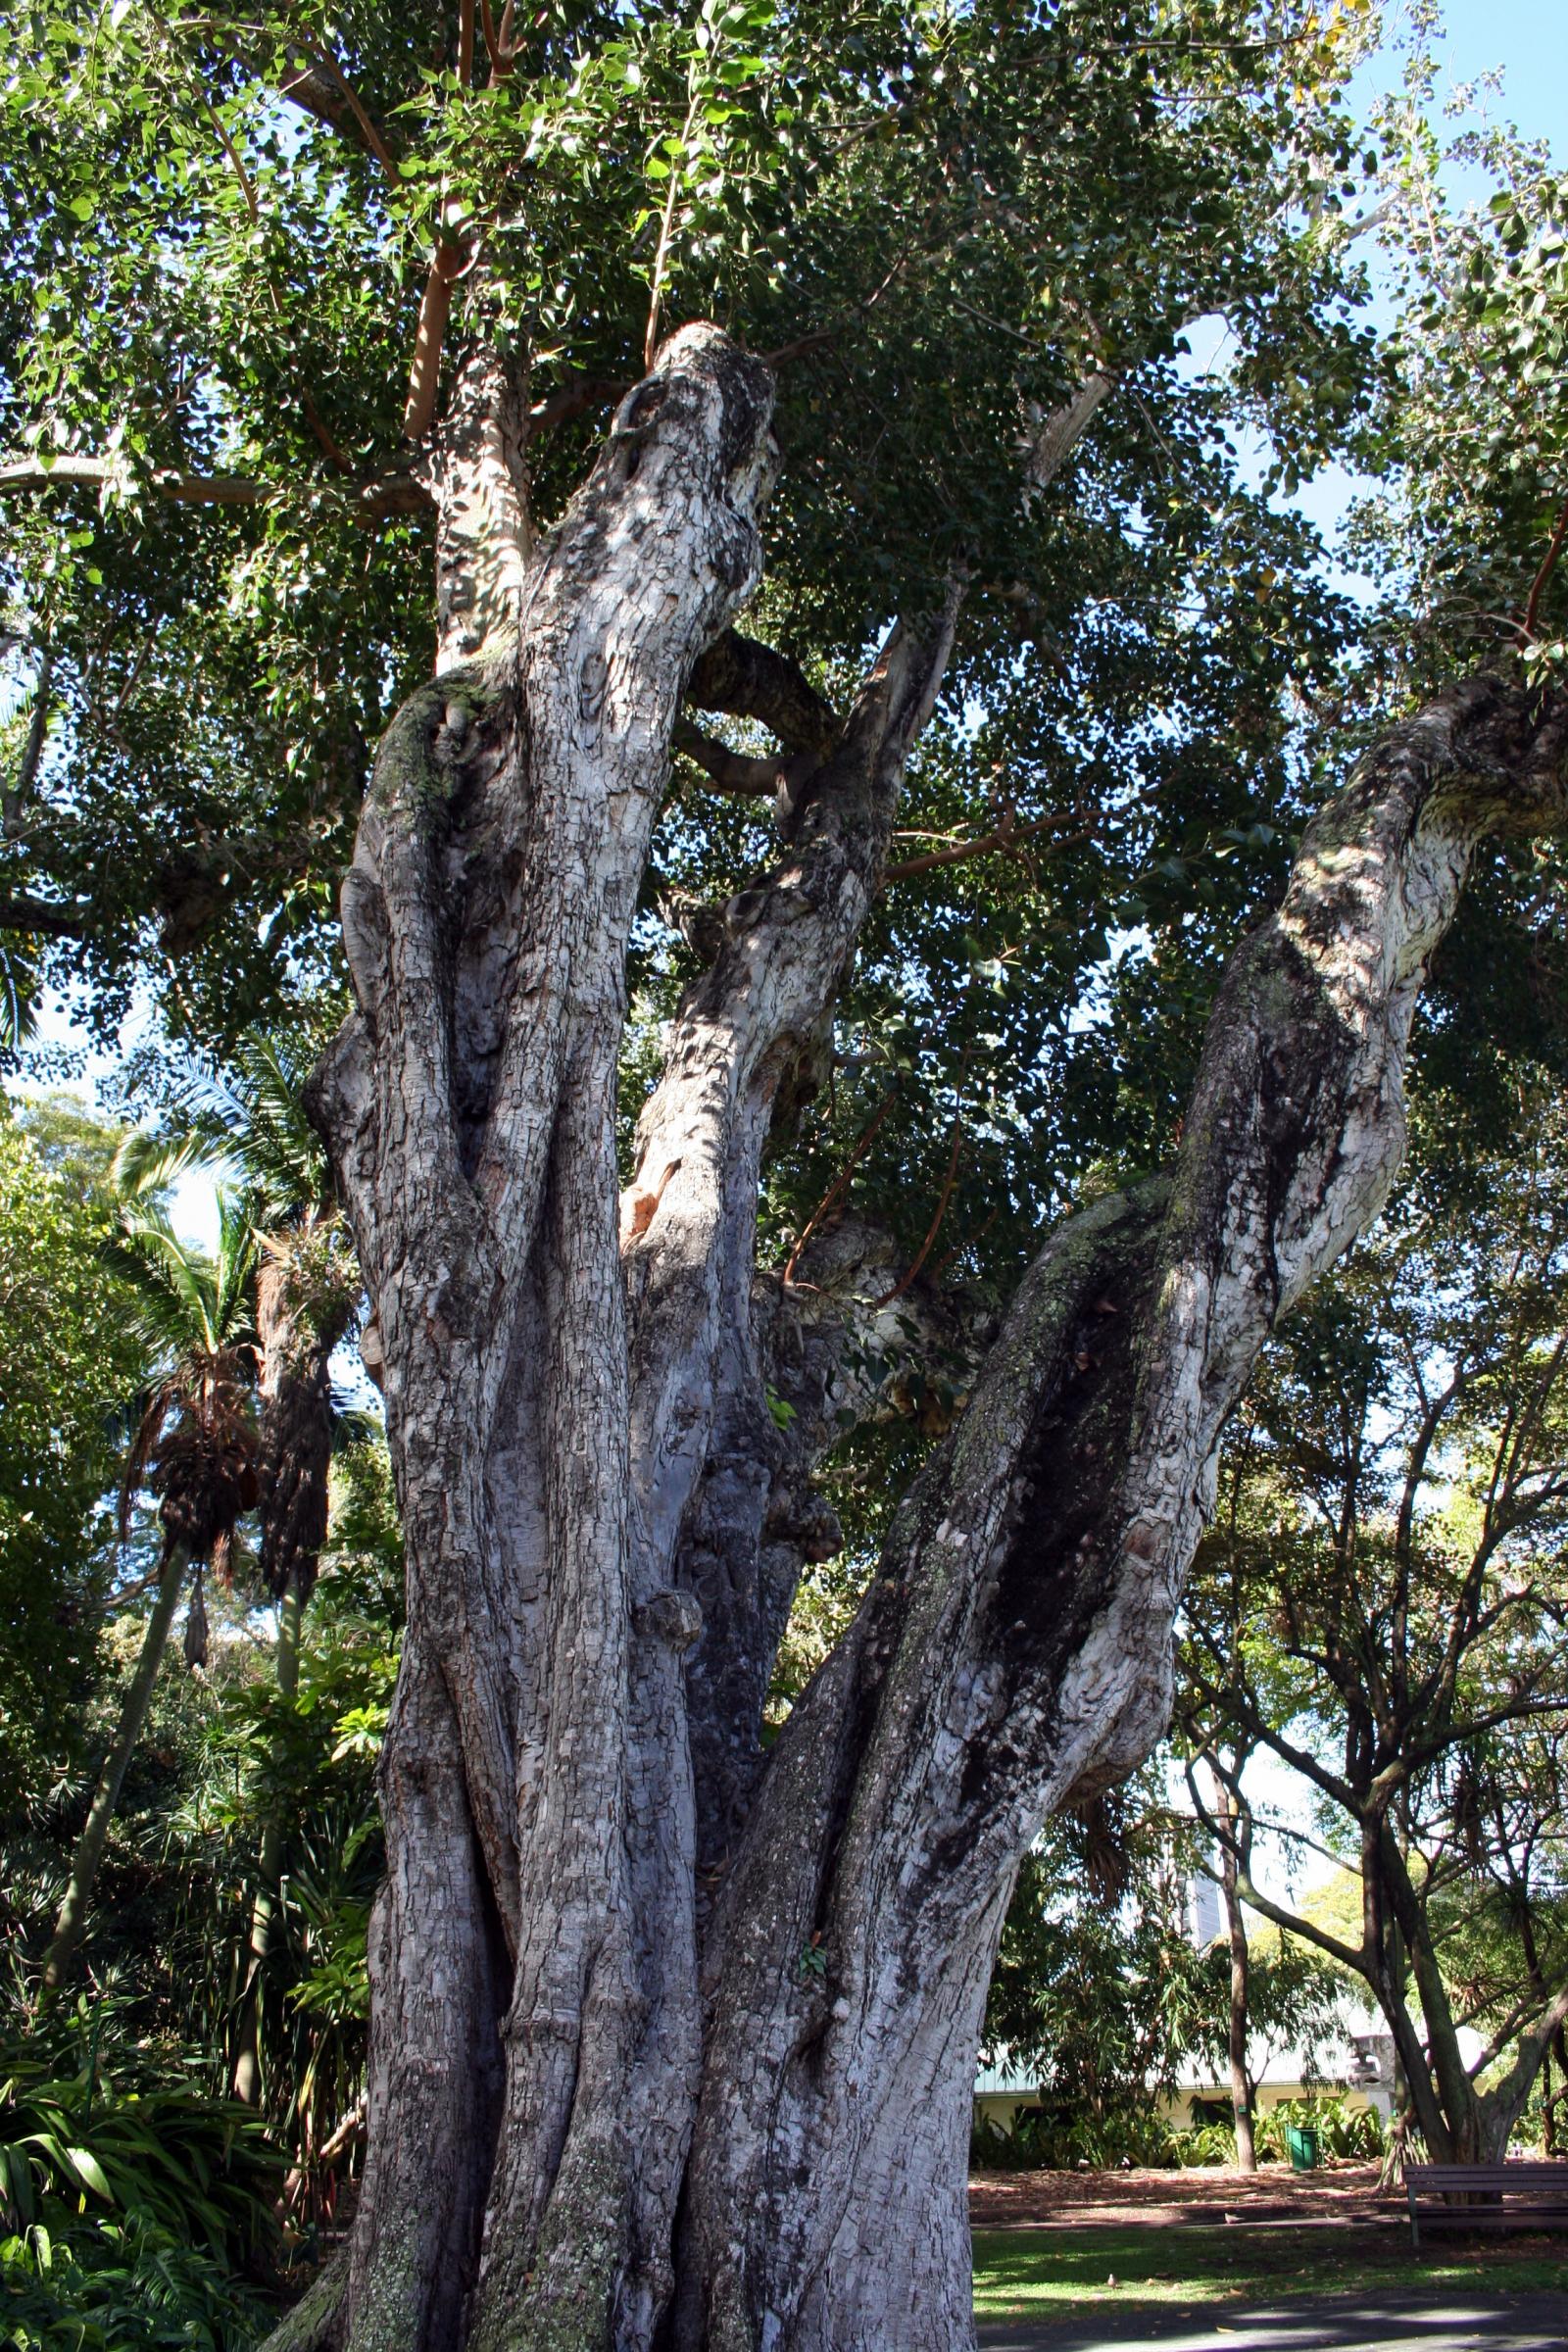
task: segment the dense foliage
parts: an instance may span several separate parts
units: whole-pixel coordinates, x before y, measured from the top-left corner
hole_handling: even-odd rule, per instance
[[[86,1182],[78,1156],[46,1112],[19,1117],[0,1114],[0,1321],[5,1331],[5,1360],[0,1375],[0,1603],[7,1634],[0,1655],[0,1804],[10,1808],[46,1769],[39,1729],[52,1715],[74,1711],[91,1684],[112,1562],[110,1517],[104,1503],[117,1472],[115,1414],[134,1375],[138,1354],[124,1328],[122,1297],[101,1261],[110,1220]]]

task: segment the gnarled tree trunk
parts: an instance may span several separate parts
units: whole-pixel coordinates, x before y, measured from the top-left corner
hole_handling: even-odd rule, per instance
[[[906,1498],[864,1605],[762,1761],[760,1700],[801,1562],[825,1536],[808,1478],[835,1426],[835,1325],[754,1266],[758,1169],[775,1101],[812,1052],[881,877],[906,761],[937,695],[964,590],[897,624],[842,721],[783,661],[729,630],[760,573],[760,509],[773,465],[768,375],[712,328],[678,333],[623,404],[592,476],[548,539],[512,531],[508,563],[526,561],[518,628],[413,698],[384,742],[342,906],[358,1006],[318,1083],[369,1290],[408,1545],[409,1632],[381,1773],[389,1870],[373,1922],[368,2155],[346,2273],[277,2337],[381,2352],[706,2349],[710,2352],[949,2352],[971,2332],[962,2168],[984,1990],[1016,1864],[1049,1810],[1127,1772],[1161,1733],[1170,1697],[1172,1614],[1212,1490],[1218,1435],[1273,1322],[1379,1207],[1401,1151],[1401,1069],[1420,982],[1485,830],[1562,821],[1559,721],[1487,680],[1445,699],[1389,739],[1309,832],[1281,911],[1242,946],[1220,995],[1175,1171],[1093,1203],[1047,1241],[954,1429]],[[682,702],[759,717],[779,737],[781,859],[708,923],[709,967],[680,1007],[625,1200],[616,1202],[612,1128],[627,939]],[[1026,471],[1043,490],[1104,392],[1048,418]],[[449,560],[443,606],[471,610]],[[797,1405],[781,1431],[766,1388]]]

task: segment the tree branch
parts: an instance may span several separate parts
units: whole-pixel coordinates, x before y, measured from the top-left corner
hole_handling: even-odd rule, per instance
[[[1555,2033],[1568,2019],[1568,1984],[1564,1984],[1535,2028],[1522,2039],[1514,2062],[1505,2077],[1482,2097],[1487,2106],[1509,2116],[1510,2123],[1517,2118]]]
[[[852,1150],[846,1161],[803,1228],[783,1270],[781,1284],[786,1291],[791,1285],[796,1267],[817,1225],[847,1190],[855,1169],[874,1139],[892,1107],[899,1090],[896,1080],[878,1105]]]
[[[1199,1787],[1192,1758],[1184,1759],[1184,1772],[1197,1817],[1216,1843],[1225,1846],[1235,1858],[1237,1890],[1246,1903],[1282,1930],[1311,1942],[1328,1955],[1364,1978],[1368,1975],[1364,1948],[1357,1949],[1300,1916],[1262,1896],[1255,1887],[1250,1871],[1250,1820],[1244,1810],[1239,1817],[1249,1824],[1245,1840],[1233,1835],[1228,1824],[1223,1826],[1210,1812]],[[1230,1775],[1220,1774],[1234,1788]],[[1210,1754],[1211,1767],[1217,1769]]]
[[[377,162],[390,181],[397,182],[401,174],[390,141],[363,104],[331,52],[293,30],[279,36],[291,50],[312,60],[311,67],[285,73],[276,84],[280,96],[369,154]],[[250,62],[234,42],[235,27],[216,18],[190,17],[172,21],[171,31],[214,37],[226,55],[249,67]],[[252,25],[244,28],[264,38],[272,37],[269,27]]]
[[[1027,841],[1072,823],[1082,812],[1070,810],[1030,821],[1021,826],[1008,822],[975,841],[956,844],[887,866],[883,875],[883,887],[935,869],[956,864],[978,857],[998,854],[1020,855]],[[1068,834],[1057,846],[1063,849],[1095,838],[1093,826],[1081,826],[1076,833]]]
[[[528,412],[528,433],[530,438],[596,406],[618,404],[632,387],[628,382],[583,375],[531,406]]]
[[[1522,625],[1522,634],[1527,643],[1534,641],[1537,634],[1541,604],[1558,562],[1565,542],[1568,538],[1568,499],[1565,499],[1557,517],[1545,555],[1531,589]]]
[[[948,1167],[933,1218],[914,1257],[896,1283],[874,1302],[878,1308],[889,1306],[901,1298],[918,1277],[933,1248],[948,1208],[956,1179],[963,1127],[963,1109],[961,1102],[955,1114]]]
[[[784,765],[777,758],[771,760],[737,754],[685,721],[681,721],[674,730],[673,748],[691,760],[720,790],[745,797],[771,798],[778,792]]]
[[[1055,478],[1106,399],[1117,388],[1118,376],[1099,368],[1087,375],[1072,395],[1042,421],[1033,437],[1023,468],[1028,491],[1039,493]]]
[[[514,53],[505,47],[496,27],[490,0],[480,0],[481,26],[491,71],[491,82],[496,85],[509,75],[514,62]]]
[[[841,2209],[814,2206],[791,2185],[848,2144],[852,2161],[907,2085],[940,2099],[956,2132],[968,2110],[986,1977],[1014,1872],[1043,1818],[1126,1776],[1168,1722],[1177,1609],[1211,1497],[1219,1439],[1271,1329],[1381,1207],[1403,1149],[1402,1075],[1421,983],[1455,912],[1474,849],[1494,831],[1529,836],[1568,828],[1568,694],[1538,699],[1483,677],[1443,696],[1385,737],[1306,830],[1281,907],[1237,947],[1211,1011],[1174,1176],[1103,1197],[1057,1228],[1025,1277],[959,1418],[902,1501],[859,1611],[779,1734],[714,1916],[718,1984],[687,2186],[708,2310],[745,2289],[792,2322],[787,2296],[830,2262]],[[833,2001],[809,2068],[792,2067],[803,2024],[775,1995],[808,1939],[830,1954]],[[935,2058],[920,2039],[936,2015],[945,2043]],[[749,2101],[758,2080],[769,2088],[765,2118]]]
[[[435,246],[419,309],[403,423],[404,438],[415,442],[424,439],[434,420],[441,358],[451,306],[452,291],[465,267],[462,249],[443,238]]]
[[[684,699],[694,707],[759,719],[791,749],[824,758],[839,734],[840,720],[794,661],[774,649],[728,630],[694,664]]]
[[[0,932],[44,935],[65,938],[86,937],[91,927],[90,908],[82,905],[61,906],[27,896],[14,896],[0,900]]]
[[[281,96],[347,137],[342,110],[346,109],[359,135],[357,142],[378,163],[389,181],[395,184],[401,179],[401,170],[386,135],[368,112],[331,53],[302,40],[298,45],[304,49],[339,95],[341,106],[322,96],[313,76],[301,73],[278,83]]]
[[[253,226],[260,221],[260,210],[252,181],[241,158],[216,108],[204,97],[202,103],[238,181]]]
[[[51,460],[36,458],[13,460],[0,465],[0,491],[36,492],[56,487],[103,488],[107,485],[137,481],[115,461],[64,454]],[[284,495],[278,486],[243,476],[192,474],[173,467],[159,467],[139,483],[171,503],[196,506],[254,507]],[[357,499],[367,517],[377,518],[425,511],[432,503],[429,491],[411,475],[394,474],[372,478],[357,485]]]
[[[308,388],[302,384],[300,388],[301,408],[312,432],[322,452],[337,472],[346,475],[353,471],[350,462],[321,416]]]

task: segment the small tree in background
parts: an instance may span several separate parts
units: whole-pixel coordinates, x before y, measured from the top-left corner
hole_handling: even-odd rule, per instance
[[[1437,2161],[1500,2156],[1568,2014],[1568,1952],[1560,1887],[1568,1822],[1557,1756],[1568,1719],[1563,1635],[1568,1605],[1568,1217],[1561,1106],[1536,1101],[1525,1146],[1504,1165],[1478,1168],[1462,1204],[1417,1185],[1404,1212],[1288,1326],[1269,1358],[1227,1455],[1220,1511],[1189,1598],[1182,1723],[1224,1793],[1211,1807],[1200,1775],[1193,1783],[1253,1909],[1314,1944],[1364,1982],[1393,2033],[1414,2123]],[[1344,1852],[1359,1886],[1359,1929],[1341,1934],[1258,1890],[1250,1874],[1252,1819],[1241,1763],[1249,1749],[1265,1751],[1296,1773],[1330,1848]],[[1478,2034],[1480,2055],[1462,2054],[1459,2032]]]
[[[128,1321],[126,1293],[105,1268],[102,1251],[112,1219],[91,1182],[114,1151],[117,1135],[86,1120],[70,1104],[11,1105],[0,1099],[0,1326],[4,1333],[4,1364],[0,1379],[0,1608],[7,1634],[0,1654],[0,1809],[12,1809],[36,1788],[46,1753],[43,1728],[66,1720],[92,1680],[112,1553],[113,1527],[109,1499],[121,1465],[113,1432],[117,1407],[140,1375],[143,1354]]]
[[[55,1994],[65,1983],[85,1927],[92,1889],[124,1774],[141,1730],[188,1570],[194,1569],[186,1635],[187,1658],[194,1664],[205,1656],[204,1576],[209,1566],[224,1577],[236,1522],[256,1504],[259,1492],[250,1288],[255,1243],[244,1207],[232,1199],[220,1200],[219,1248],[213,1259],[179,1242],[166,1218],[153,1210],[126,1209],[104,1253],[127,1294],[130,1323],[146,1350],[149,1381],[139,1400],[122,1486],[122,1534],[127,1533],[130,1504],[143,1486],[156,1494],[162,1538],[154,1603],[112,1741],[96,1782],[44,1962],[43,1991]]]

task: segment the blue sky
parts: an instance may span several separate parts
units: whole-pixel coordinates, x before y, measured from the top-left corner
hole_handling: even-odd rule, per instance
[[[1449,87],[1470,81],[1491,69],[1501,68],[1505,75],[1503,101],[1495,111],[1512,119],[1526,136],[1550,139],[1561,153],[1568,142],[1568,0],[1449,0],[1445,13],[1448,31],[1441,49]]]

